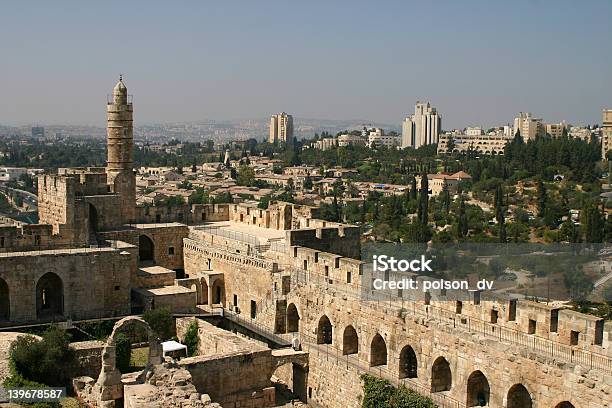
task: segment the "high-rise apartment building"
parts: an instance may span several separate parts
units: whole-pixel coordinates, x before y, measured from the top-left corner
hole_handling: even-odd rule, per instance
[[[44,127],[40,126],[36,126],[31,128],[31,134],[33,138],[44,138],[45,134],[45,130]]]
[[[601,133],[602,154],[602,158],[606,158],[607,152],[612,149],[612,109],[603,109],[603,115]]]
[[[409,147],[418,148],[425,145],[434,144],[438,142],[438,138],[441,130],[441,117],[437,112],[436,108],[432,107],[429,103],[416,102],[415,109],[415,114],[410,116],[405,119],[402,125],[402,139],[401,148]]]
[[[513,130],[515,136],[518,131],[525,142],[535,139],[538,136],[544,136],[546,133],[546,129],[542,119],[534,118],[530,112],[520,112],[518,117],[514,118],[514,126]]]
[[[283,142],[288,144],[292,144],[294,136],[293,129],[293,119],[292,115],[282,112],[271,117],[269,133],[269,142],[274,144],[279,142]]]

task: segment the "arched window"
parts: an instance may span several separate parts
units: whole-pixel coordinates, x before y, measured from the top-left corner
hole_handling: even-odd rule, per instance
[[[141,235],[139,238],[139,259],[142,263],[142,261],[154,261],[154,243],[149,237],[145,235]]]
[[[399,378],[417,378],[418,370],[418,364],[416,354],[413,349],[409,344],[403,347],[400,353],[399,366]]]
[[[325,314],[319,320],[317,330],[317,344],[332,344],[333,335],[332,331],[332,327],[331,323],[329,319]]]
[[[47,273],[38,280],[36,287],[36,302],[37,318],[43,318],[57,316],[63,314],[63,303],[64,299],[63,294],[63,284],[61,278],[54,273]]]
[[[554,407],[556,408],[575,408],[575,406],[571,403],[567,401],[563,401],[565,402],[561,402]]]
[[[356,331],[353,326],[350,325],[345,328],[343,335],[343,350],[342,348],[343,355],[355,354],[358,353],[358,336]]]
[[[452,375],[449,363],[444,357],[438,357],[432,366],[431,387],[431,391],[433,392],[450,391],[452,384]]]
[[[467,407],[479,407],[488,406],[490,395],[490,388],[488,380],[481,371],[475,371],[469,375],[467,382]]]
[[[530,395],[527,389],[521,384],[515,384],[509,389],[507,397],[507,408],[532,408],[532,400]]]
[[[4,280],[0,278],[0,321],[6,320],[10,320],[10,301],[8,284]]]
[[[382,336],[377,333],[374,337],[371,344],[370,357],[370,366],[378,366],[387,364],[387,351],[386,344]]]
[[[299,324],[300,318],[298,313],[297,308],[294,303],[290,303],[287,308],[287,333],[294,333],[299,332]]]

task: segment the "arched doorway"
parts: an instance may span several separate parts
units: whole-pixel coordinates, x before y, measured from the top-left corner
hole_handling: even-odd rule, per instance
[[[571,403],[567,401],[563,401],[556,405],[555,408],[575,408],[575,406]]]
[[[488,406],[490,397],[490,388],[489,383],[485,375],[480,371],[475,371],[468,376],[467,385],[467,407],[481,407]]]
[[[387,364],[387,353],[386,344],[382,336],[377,333],[374,337],[371,343],[370,356],[370,366],[378,366]]]
[[[449,363],[445,358],[440,356],[435,361],[432,366],[431,387],[431,391],[434,392],[450,391],[452,384],[452,375]]]
[[[290,303],[287,308],[287,333],[294,333],[299,332],[299,323],[300,319],[298,311],[294,303]]]
[[[416,354],[413,349],[410,345],[405,345],[402,349],[400,353],[399,366],[399,378],[417,378],[418,370],[418,364]]]
[[[333,334],[332,330],[332,325],[329,319],[325,314],[319,320],[317,330],[317,344],[332,344]]]
[[[219,304],[224,305],[225,301],[224,284],[222,280],[220,279],[216,279],[212,284],[212,300],[211,304],[216,305],[214,304]]]
[[[139,259],[141,262],[146,261],[154,261],[154,244],[152,240],[148,236],[144,235],[140,235],[139,240]]]
[[[10,301],[8,284],[0,277],[0,321],[6,320],[6,321],[10,320]]]
[[[507,408],[532,408],[532,401],[531,396],[526,388],[521,384],[515,384],[509,389],[507,397]]]
[[[45,318],[57,316],[61,316],[63,313],[63,304],[64,300],[63,293],[63,283],[60,277],[54,273],[49,272],[42,276],[38,281],[36,287],[36,302],[37,318]]]
[[[358,336],[356,331],[352,325],[350,325],[345,328],[343,335],[343,347],[342,349],[343,355],[358,354]]]

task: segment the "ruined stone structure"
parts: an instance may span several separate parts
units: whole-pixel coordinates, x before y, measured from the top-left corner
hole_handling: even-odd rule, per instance
[[[201,355],[177,363],[161,362],[156,338],[150,338],[152,354],[149,366],[129,384],[122,382],[114,364],[114,333],[102,352],[100,376],[77,380],[76,387],[92,405],[110,407],[122,399],[125,406],[206,406],[212,399],[228,407],[263,406],[273,404],[272,375],[288,385],[302,401],[333,408],[358,408],[363,391],[359,375],[367,372],[404,385],[432,398],[440,407],[557,408],[605,408],[612,403],[612,328],[608,321],[562,309],[524,300],[472,296],[469,300],[452,301],[442,292],[424,293],[420,299],[405,300],[399,295],[381,299],[371,295],[361,284],[369,279],[360,257],[360,232],[358,227],[319,220],[315,208],[275,202],[266,210],[247,204],[231,204],[166,207],[135,207],[132,162],[132,107],[124,83],[120,80],[107,107],[109,154],[107,168],[60,169],[57,174],[39,177],[39,206],[41,225],[0,226],[0,326],[128,315],[133,311],[166,306],[179,313],[219,312],[236,324],[244,324],[288,342],[298,339],[305,353],[298,354],[287,348],[276,350],[225,334],[219,329],[200,322]],[[137,318],[120,321],[117,331],[125,324],[144,324]]]

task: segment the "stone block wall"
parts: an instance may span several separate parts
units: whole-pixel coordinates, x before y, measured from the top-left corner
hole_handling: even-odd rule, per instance
[[[508,344],[484,338],[441,321],[394,313],[383,303],[372,302],[368,303],[337,295],[332,288],[324,289],[317,285],[310,285],[292,291],[287,301],[297,305],[300,315],[300,328],[303,338],[315,343],[320,330],[319,324],[324,314],[332,323],[332,345],[313,346],[318,348],[310,349],[308,385],[311,389],[315,402],[330,407],[359,407],[358,393],[355,387],[359,376],[350,373],[352,364],[347,363],[343,354],[345,343],[344,333],[348,326],[353,327],[358,337],[358,352],[350,358],[359,362],[363,371],[371,370],[374,374],[379,369],[396,379],[400,378],[401,352],[405,346],[410,346],[415,351],[417,362],[417,378],[413,380],[421,387],[428,389],[434,380],[433,367],[436,360],[442,356],[448,362],[451,372],[452,384],[449,391],[442,392],[447,396],[465,404],[467,396],[468,378],[477,371],[482,372],[488,381],[490,388],[490,407],[505,407],[509,391],[517,382],[525,386],[534,402],[534,407],[555,407],[557,403],[565,400],[572,401],[576,407],[603,408],[612,397],[611,393],[612,377],[578,364],[561,363],[531,351],[528,347]],[[378,334],[384,341],[387,363],[381,366],[370,367],[378,351],[373,347],[374,339]],[[345,395],[334,404],[337,394],[343,392],[342,388],[348,388],[352,397]],[[336,368],[329,366],[328,361],[336,361]],[[347,378],[346,382],[337,379]]]
[[[183,269],[183,239],[189,235],[189,228],[185,225],[177,223],[169,224],[153,225],[155,224],[135,225],[128,229],[125,229],[100,233],[100,236],[105,239],[122,240],[138,247],[141,234],[147,236],[154,243],[154,261],[156,265],[169,269]]]
[[[287,237],[288,245],[295,246],[300,246],[340,255],[351,258],[360,259],[360,229],[357,227],[341,227],[324,227],[309,229],[292,230],[287,233]]]
[[[69,345],[74,349],[78,365],[77,366],[75,376],[87,376],[97,380],[102,368],[102,353],[105,343],[101,341],[94,340],[90,341],[74,342]]]
[[[176,318],[176,329],[177,337],[182,341],[190,324],[195,321],[198,325],[198,337],[199,339],[197,356],[208,356],[219,355],[244,352],[243,353],[257,350],[262,351],[268,349],[257,342],[237,335],[232,332],[217,327],[212,324],[193,317]]]
[[[130,312],[130,273],[133,254],[119,249],[108,248],[54,250],[4,254],[0,259],[0,278],[7,283],[9,291],[10,313],[10,321],[14,323],[37,321],[37,284],[43,276],[50,273],[61,281],[62,293],[50,293],[46,295],[62,300],[63,316],[78,319],[125,314]]]
[[[198,392],[209,394],[213,401],[218,402],[225,407],[229,406],[238,400],[248,400],[250,395],[254,392],[262,392],[272,385],[270,379],[275,368],[276,363],[269,349],[260,351],[253,351],[192,357],[180,360],[179,365],[189,371],[192,376],[192,381]]]

